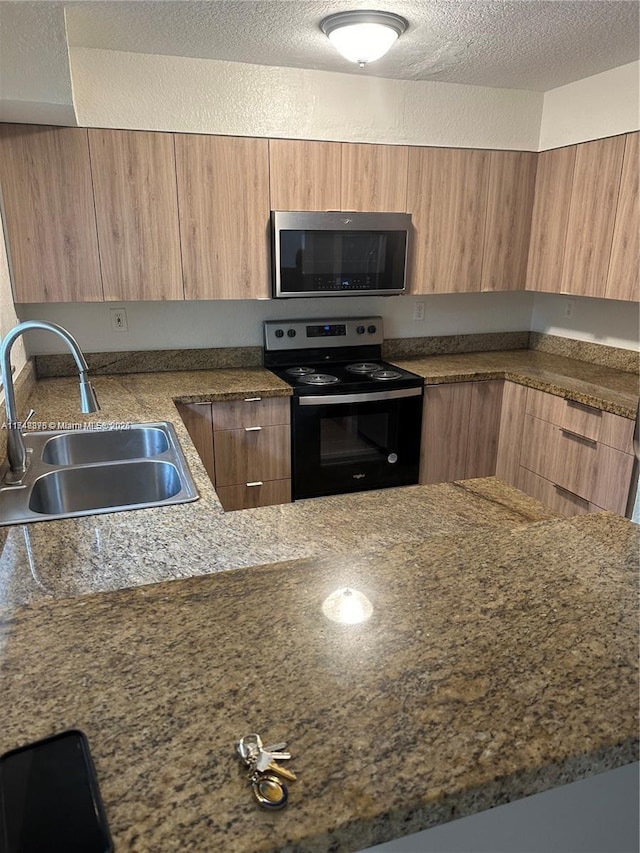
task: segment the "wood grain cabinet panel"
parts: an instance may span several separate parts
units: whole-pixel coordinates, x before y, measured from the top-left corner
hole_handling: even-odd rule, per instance
[[[597,297],[605,296],[615,216],[621,177],[625,137],[619,136],[577,145],[574,174],[566,237],[561,291],[578,295]]]
[[[266,426],[290,423],[290,397],[282,398],[264,398],[248,395],[246,399],[221,402],[216,402],[212,404],[213,431],[228,429],[237,429],[256,426]]]
[[[620,192],[618,198],[606,292],[606,297],[614,299],[640,301],[640,200],[639,187],[640,149],[640,133],[635,132],[626,135]]]
[[[278,480],[217,487],[216,492],[225,511],[234,511],[291,502],[291,479]]]
[[[425,386],[421,449],[420,484],[426,484],[452,481],[466,478],[468,438],[472,388],[472,382]]]
[[[249,299],[269,296],[269,266],[268,231],[270,211],[268,141],[264,139],[175,134],[179,216],[186,299]]]
[[[347,211],[374,211],[407,212],[408,147],[403,146],[368,144],[342,143],[342,170],[341,209]]]
[[[214,442],[216,481],[216,487],[243,484],[250,482],[284,479],[290,478],[290,429],[288,425],[278,425],[243,429],[216,431]]]
[[[414,229],[410,252],[409,276],[413,293],[465,292],[481,290],[482,259],[489,173],[489,151],[454,149],[410,148],[409,155],[407,209],[411,213]]]
[[[341,205],[341,172],[342,144],[337,142],[323,142],[303,140],[269,139],[270,194],[271,210],[307,210],[312,211],[339,210]]]
[[[172,134],[140,131],[89,129],[89,137],[100,256],[106,300],[175,300],[184,298],[178,217],[174,141]]]
[[[481,290],[489,291],[521,290],[525,288],[529,242],[534,195],[536,170],[536,153],[526,152],[492,151],[490,155],[489,179],[483,256]]]
[[[524,432],[521,459],[522,466],[574,495],[605,509],[624,514],[633,466],[632,456],[527,414],[524,419]]]
[[[577,147],[576,145],[542,152],[537,155],[537,163],[534,200],[531,225],[526,280],[526,289],[538,291],[559,292],[562,284],[562,272]]]
[[[215,475],[212,420],[210,403],[198,403],[190,404],[176,403],[176,407],[185,425],[195,447],[212,482],[215,483]]]
[[[593,512],[603,511],[602,508],[587,500],[543,478],[524,468],[520,468],[520,484],[519,488],[527,494],[537,499],[553,510],[567,516],[573,516]]]
[[[487,477],[495,475],[498,447],[504,382],[500,379],[491,381],[480,381],[472,383],[471,390],[468,436],[467,458],[465,472],[465,478]]]
[[[0,128],[0,178],[15,302],[32,302],[102,301],[103,295],[96,230],[87,129],[43,127],[31,125],[3,124]]]
[[[496,476],[511,485],[526,491],[521,483],[520,474],[520,456],[521,450],[524,418],[526,407],[528,388],[513,382],[505,381],[504,385],[499,430],[499,437],[496,464]]]

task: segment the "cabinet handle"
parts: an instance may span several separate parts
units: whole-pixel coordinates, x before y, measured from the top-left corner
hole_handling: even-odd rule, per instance
[[[584,442],[597,447],[598,441],[593,439],[588,438],[565,428],[560,428],[560,430],[565,437]]]
[[[244,401],[247,402],[261,401],[262,399],[261,397],[257,396],[258,397],[254,397],[244,398]]]
[[[258,431],[262,430],[262,426],[251,426],[253,427],[248,427],[244,428],[246,432],[253,431]]]
[[[256,481],[254,482],[247,482],[246,485],[248,487],[258,487],[263,485],[263,481]]]
[[[589,500],[584,498],[581,496],[574,493],[567,489],[556,484],[553,484],[555,489],[560,492],[570,496],[587,505],[589,505]]]
[[[565,401],[568,407],[576,408],[588,411],[589,413],[594,414],[598,416],[602,416],[602,411],[586,404],[578,402],[573,400],[565,399]]]

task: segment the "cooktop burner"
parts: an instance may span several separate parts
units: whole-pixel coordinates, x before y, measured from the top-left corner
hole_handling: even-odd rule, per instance
[[[370,378],[379,381],[391,381],[399,379],[402,377],[402,373],[400,371],[391,369],[377,369],[369,374]]]
[[[378,363],[370,362],[360,362],[347,365],[346,370],[353,373],[358,374],[366,374],[371,373],[380,369],[380,365]]]
[[[285,372],[290,375],[295,376],[302,376],[314,373],[314,368],[305,366],[296,366],[286,370]]]
[[[299,381],[305,384],[317,386],[323,386],[341,382],[339,378],[333,375],[317,373],[311,373],[299,377]]]

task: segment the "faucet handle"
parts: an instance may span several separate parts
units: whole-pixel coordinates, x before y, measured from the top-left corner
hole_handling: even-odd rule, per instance
[[[35,410],[31,408],[26,416],[23,421],[22,424],[23,427],[29,422],[35,413]]]

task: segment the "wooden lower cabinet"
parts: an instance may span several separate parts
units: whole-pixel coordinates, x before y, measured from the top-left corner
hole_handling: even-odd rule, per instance
[[[603,509],[592,502],[575,494],[520,466],[517,486],[522,491],[540,501],[553,510],[567,516],[572,516],[592,512],[604,511]]]
[[[452,383],[426,386],[425,390],[421,455],[420,483],[424,484],[495,475],[503,384],[502,380],[495,381]]]
[[[264,482],[260,481],[230,486],[218,486],[216,490],[221,503],[226,511],[231,511],[287,503],[291,502],[291,478],[269,481]]]
[[[522,442],[522,429],[526,406],[528,389],[524,386],[505,380],[504,385],[499,430],[498,448],[495,473],[498,478],[511,485],[526,492],[520,483],[520,457]]]
[[[177,408],[202,459],[224,509],[228,511],[291,502],[291,477],[290,398],[263,398],[256,394],[239,400],[197,404],[177,404]]]

